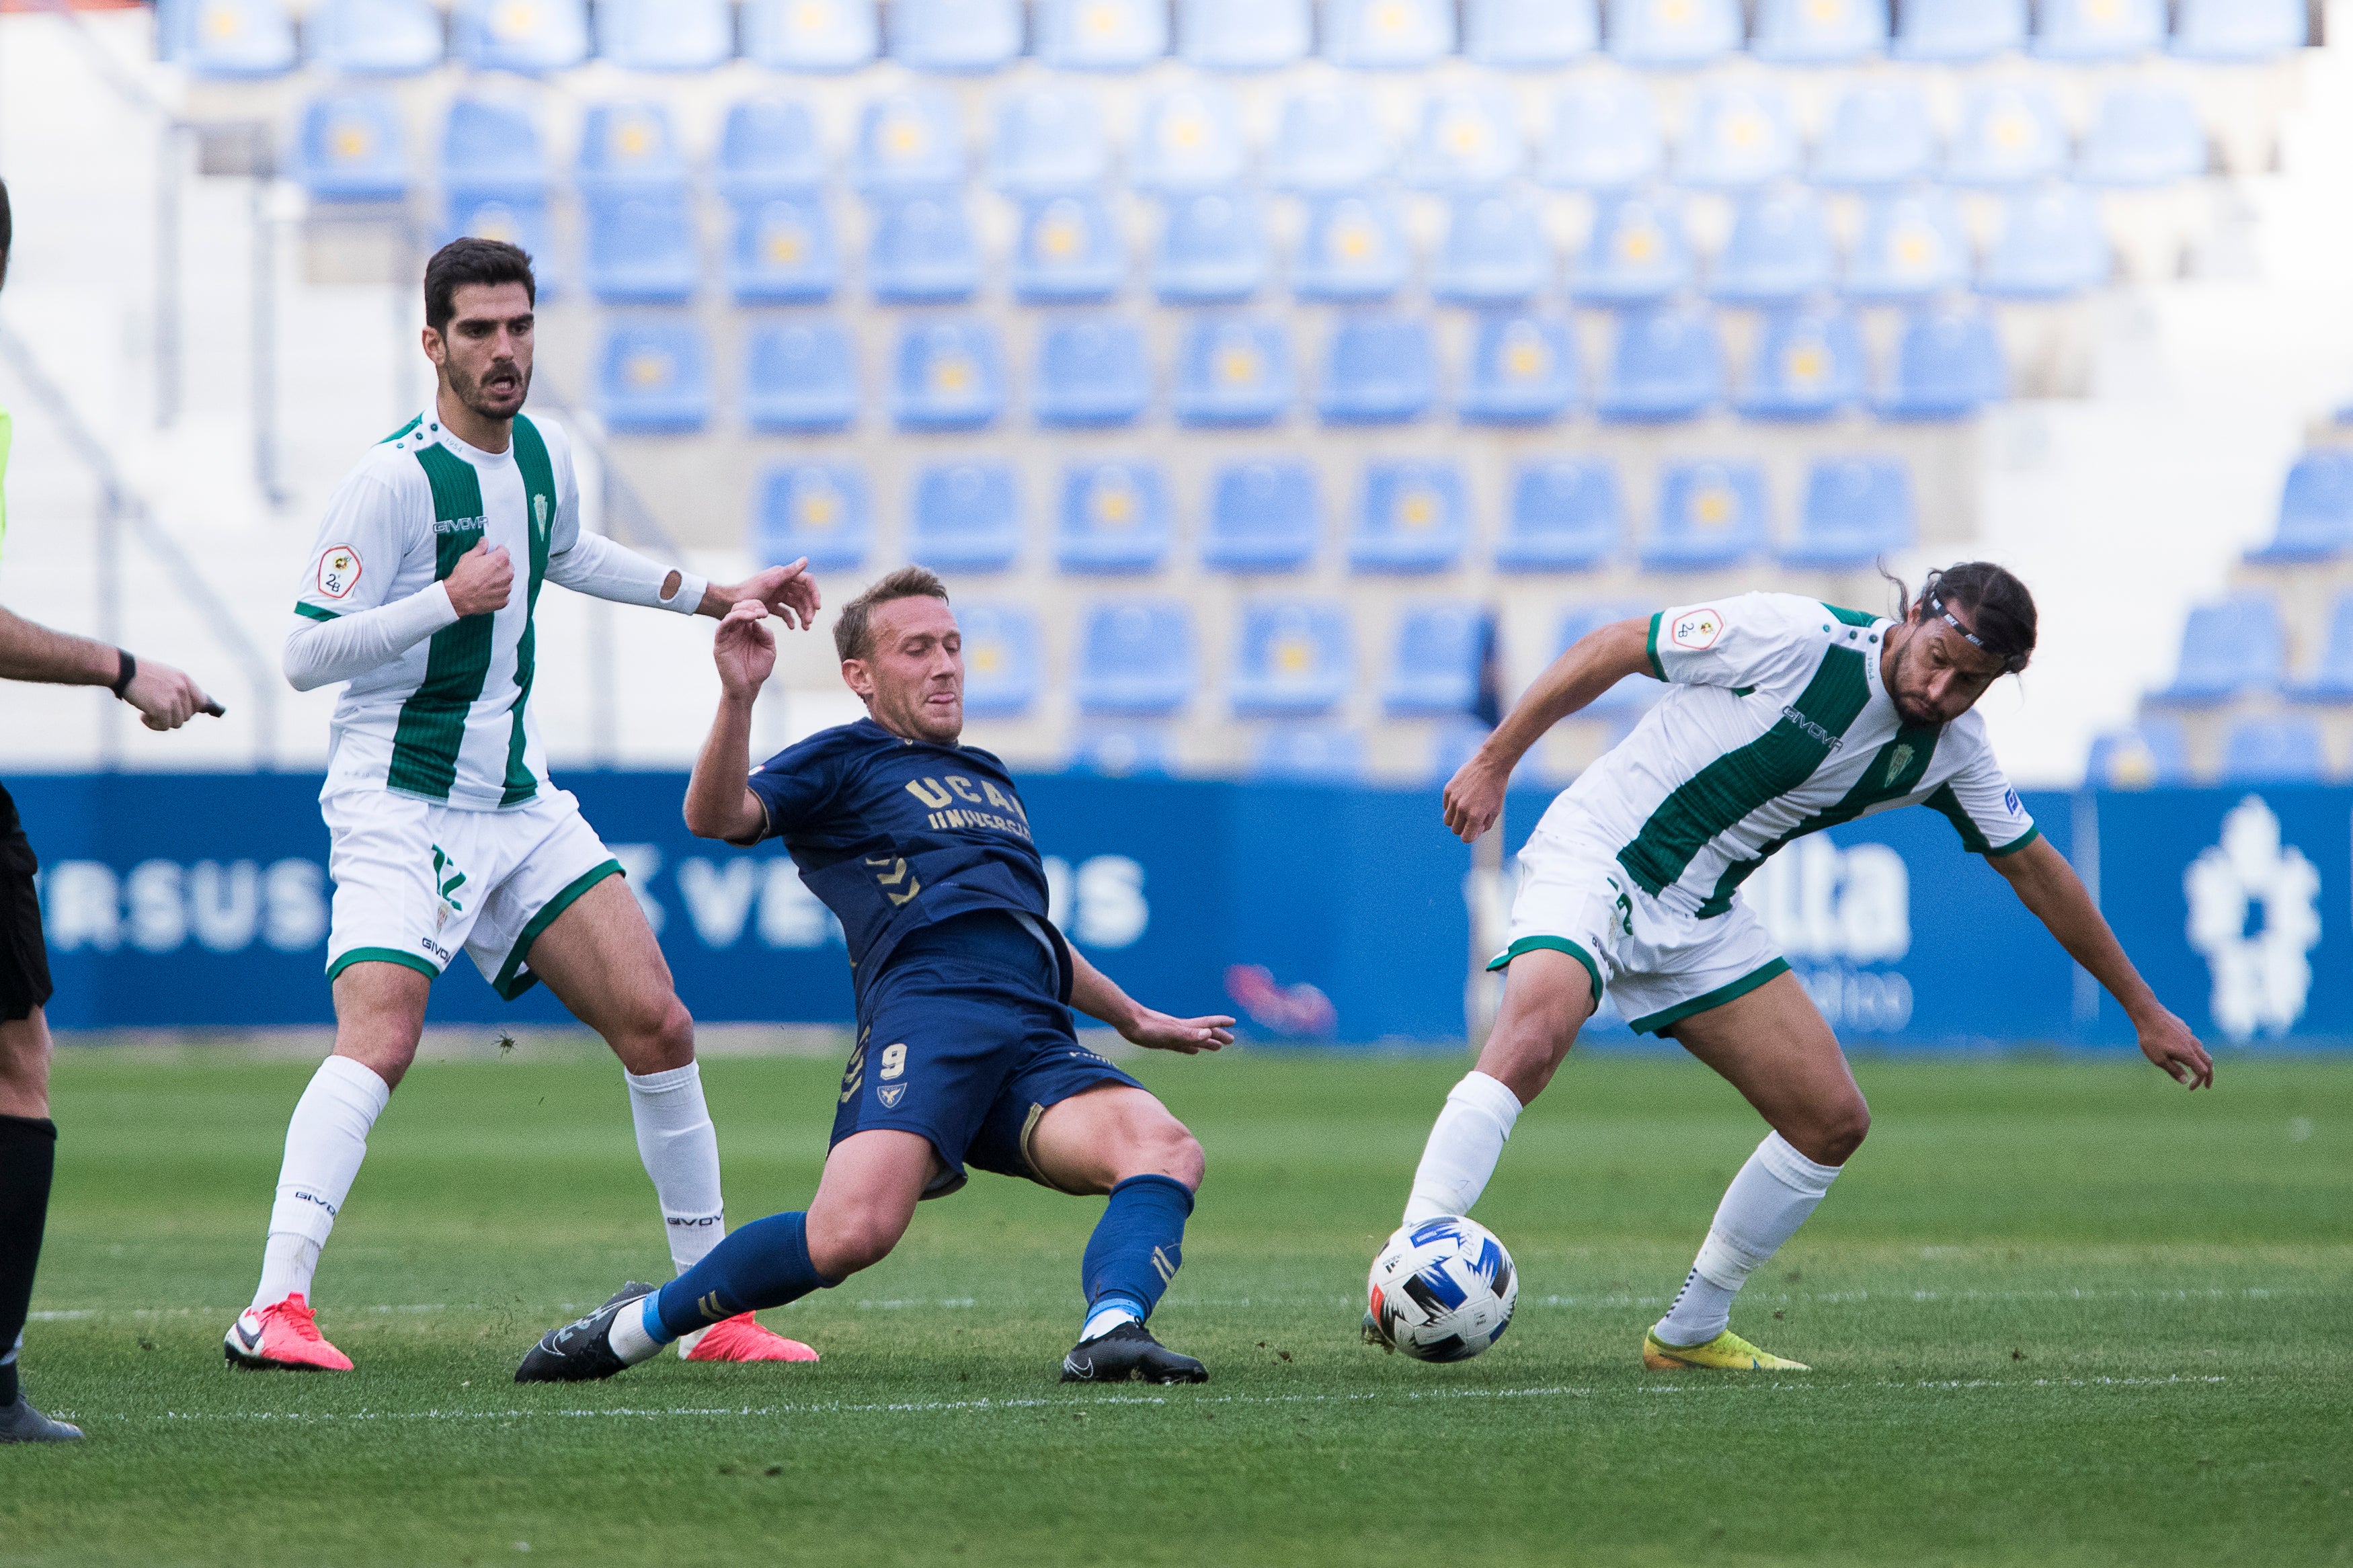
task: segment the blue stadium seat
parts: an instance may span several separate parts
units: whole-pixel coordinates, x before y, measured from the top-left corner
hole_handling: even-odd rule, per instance
[[[668,108],[655,101],[603,102],[590,106],[584,119],[575,170],[575,183],[584,193],[612,194],[634,190],[668,190],[681,184],[687,177],[687,164],[678,150]]]
[[[1180,424],[1195,426],[1271,425],[1287,415],[1296,394],[1288,328],[1277,319],[1205,316],[1193,321],[1180,347],[1174,396],[1175,410]]]
[[[1853,88],[1839,100],[1815,153],[1811,177],[1815,184],[1845,189],[1872,189],[1899,185],[1931,176],[1936,162],[1935,140],[1925,102],[1917,92],[1904,85],[1873,83]]]
[[[1420,316],[1349,316],[1336,323],[1328,344],[1324,377],[1317,406],[1323,420],[1335,424],[1377,424],[1411,421],[1427,412],[1437,396],[1434,358],[1428,321]]]
[[[2242,693],[2268,693],[2281,687],[2285,672],[2285,637],[2278,605],[2268,593],[2246,593],[2191,609],[2184,629],[2176,679],[2168,688],[2149,695],[2148,701],[2164,705],[2205,706],[2224,702]]]
[[[1631,309],[1620,313],[1610,368],[1598,404],[1598,412],[1606,422],[1662,422],[1695,418],[1724,398],[1723,353],[1714,321],[1705,314],[1676,308]]]
[[[1898,7],[1899,30],[1894,51],[1898,58],[1923,63],[1971,64],[2025,46],[2028,30],[2028,0],[1905,0]]]
[[[880,24],[876,0],[744,0],[742,16],[744,56],[765,68],[786,71],[829,73],[854,70],[874,60],[880,50]]]
[[[1255,294],[1265,283],[1268,270],[1268,248],[1261,210],[1256,197],[1245,192],[1230,191],[1184,195],[1167,202],[1152,266],[1152,288],[1164,303],[1212,303],[1241,301]]]
[[[2334,560],[2353,551],[2353,452],[2341,448],[2322,448],[2306,452],[2292,465],[2284,481],[2274,537],[2267,545],[2246,555],[2251,563],[2288,564]]]
[[[1123,237],[1102,196],[1094,191],[1029,199],[1023,204],[1020,228],[1011,268],[1011,283],[1016,298],[1029,304],[1107,300],[1122,288],[1128,271]]]
[[[438,237],[440,243],[467,236],[518,245],[533,259],[537,300],[543,305],[561,293],[561,276],[552,260],[552,229],[546,197],[538,195],[511,197],[455,192],[447,200],[444,226]]]
[[[1469,500],[1461,469],[1448,462],[1377,460],[1367,465],[1356,522],[1348,544],[1349,565],[1356,573],[1419,573],[1449,570],[1459,563],[1468,542],[1470,529]]]
[[[1492,194],[1456,197],[1451,206],[1449,226],[1430,281],[1432,298],[1441,302],[1477,305],[1508,304],[1521,302],[1551,285],[1556,260],[1535,208],[1519,200]]]
[[[1694,265],[1679,205],[1662,192],[1655,195],[1604,195],[1598,200],[1594,222],[1570,285],[1574,299],[1589,305],[1626,305],[1655,302],[1681,292],[1693,281]]]
[[[1860,333],[1852,318],[1836,309],[1802,307],[1770,312],[1765,319],[1746,382],[1735,404],[1743,417],[1771,420],[1823,419],[1862,400],[1867,391],[1867,364]]]
[[[892,58],[912,69],[936,73],[972,74],[993,72],[1011,63],[1023,50],[1024,39],[1022,0],[892,0],[889,8],[889,40]]]
[[[1290,572],[1308,566],[1321,544],[1323,529],[1319,483],[1314,470],[1305,463],[1288,459],[1225,466],[1216,473],[1201,549],[1202,564],[1211,568],[1243,573]]]
[[[735,11],[729,0],[598,0],[596,11],[597,52],[604,59],[625,69],[653,71],[701,71],[718,68],[734,56]]]
[[[2186,733],[2179,719],[2151,715],[2132,728],[2105,733],[2094,738],[2090,750],[2086,784],[2093,788],[2134,790],[2190,783]]]
[[[2182,0],[2171,47],[2178,56],[2211,63],[2244,63],[2267,59],[2303,47],[2308,41],[2306,7],[2300,0]]]
[[[1779,64],[1816,66],[1847,64],[1881,55],[1886,47],[1889,29],[1888,0],[1760,0],[1753,53],[1757,58]]]
[[[815,303],[829,300],[840,282],[841,266],[833,223],[824,195],[815,191],[796,194],[777,193],[764,200],[745,200],[734,204],[734,227],[725,263],[731,298],[744,305]]]
[[[298,61],[293,18],[282,0],[182,0],[176,5],[167,5],[159,22],[164,56],[198,76],[220,79],[272,78],[293,69]]]
[[[1407,281],[1412,260],[1394,200],[1383,195],[1345,195],[1309,198],[1305,233],[1292,270],[1292,289],[1297,300],[1315,301],[1361,301],[1383,300],[1395,293]]]
[[[2041,0],[2040,26],[2034,43],[2034,53],[2046,58],[2082,65],[2135,59],[2165,47],[2168,23],[2166,0]]]
[[[1129,159],[1129,181],[1136,189],[1165,194],[1222,189],[1232,185],[1244,174],[1246,152],[1234,103],[1221,89],[1207,84],[1163,90],[1147,101]]]
[[[1354,90],[1320,88],[1296,93],[1286,100],[1270,162],[1269,181],[1275,189],[1303,194],[1320,194],[1358,190],[1388,173],[1392,153],[1369,102]]]
[[[1088,462],[1072,465],[1065,470],[1057,531],[1057,564],[1066,573],[1140,573],[1156,570],[1164,561],[1172,542],[1172,526],[1165,475],[1152,463]]]
[[[1081,634],[1076,690],[1083,712],[1166,716],[1192,700],[1198,681],[1198,657],[1192,616],[1187,605],[1175,599],[1144,599],[1098,605],[1089,612]]]
[[[1353,640],[1345,605],[1333,601],[1277,600],[1244,603],[1240,612],[1229,701],[1236,717],[1308,716],[1324,714],[1343,700],[1354,684]]]
[[[1022,514],[1015,473],[1009,465],[997,462],[970,462],[924,466],[913,477],[906,551],[911,560],[931,567],[971,571],[1000,571],[1014,564],[1023,539]]]
[[[1617,471],[1606,459],[1562,458],[1522,467],[1514,478],[1511,505],[1493,555],[1497,567],[1512,571],[1584,571],[1605,566],[1617,553],[1624,531],[1624,513]]]
[[[1566,321],[1522,311],[1491,311],[1482,315],[1474,336],[1467,374],[1456,410],[1461,419],[1473,423],[1514,424],[1549,421],[1565,414],[1581,393],[1581,377],[1575,342]]]
[[[813,570],[846,570],[863,565],[871,546],[871,514],[864,472],[848,464],[784,463],[765,469],[755,488],[754,552],[765,564],[782,564],[806,556]]]
[[[329,70],[355,75],[406,75],[428,70],[441,63],[447,48],[443,15],[427,0],[329,0],[311,13],[305,31],[311,61]]]
[[[549,183],[547,163],[535,127],[526,111],[506,105],[463,98],[452,101],[446,117],[440,152],[440,183],[451,199],[543,200]]]
[[[1842,289],[1850,298],[1864,302],[1895,302],[1922,300],[1968,285],[1971,256],[1958,205],[1947,191],[1926,188],[1873,197],[1866,209],[1862,233],[1849,256]]]
[[[579,65],[590,53],[586,0],[458,0],[451,12],[455,54],[472,70],[504,70],[528,75],[544,75]]]
[[[1433,93],[1424,103],[1417,135],[1409,151],[1404,171],[1407,183],[1420,189],[1471,192],[1490,190],[1518,175],[1525,160],[1525,148],[1516,122],[1516,108],[1509,95],[1490,89],[1457,89]]]
[[[1033,390],[1033,413],[1039,425],[1051,427],[1114,427],[1131,424],[1145,411],[1152,395],[1152,370],[1141,331],[1133,319],[1114,316],[1050,322],[1040,332],[1037,375]]]
[[[1693,109],[1691,126],[1680,147],[1676,171],[1677,183],[1704,189],[1738,190],[1794,177],[1799,173],[1801,145],[1787,99],[1772,84],[1740,84],[1703,89]]]
[[[1039,628],[1035,612],[1026,605],[965,602],[955,607],[965,669],[964,712],[970,718],[1014,718],[1027,715],[1036,703],[1043,685]]]
[[[1657,606],[1635,601],[1591,601],[1573,605],[1564,613],[1558,629],[1555,658],[1601,627],[1640,617],[1646,617]],[[1581,711],[1587,715],[1628,719],[1655,703],[1665,693],[1662,684],[1645,674],[1625,677]]]
[[[2322,649],[2311,679],[2291,685],[2286,694],[2295,701],[2333,704],[2353,703],[2353,594],[2339,593],[2330,605]]]
[[[2113,263],[2097,209],[2079,187],[2055,184],[2033,192],[2014,194],[2007,200],[2004,227],[1990,252],[1977,285],[1980,293],[2000,299],[2050,300],[2070,297],[2102,286],[2109,279]]]
[[[1473,62],[1487,67],[1512,69],[1545,69],[1570,63],[1597,52],[1601,41],[1599,0],[1466,0],[1463,20],[1463,54]]]
[[[588,195],[584,203],[586,218],[585,276],[589,291],[604,303],[684,303],[697,292],[701,282],[701,264],[692,214],[683,185],[670,189]]]
[[[1684,69],[1706,65],[1744,49],[1745,25],[1740,0],[1609,0],[1607,31],[1610,52],[1626,64],[1651,68]]]
[[[1922,310],[1909,318],[1899,340],[1892,389],[1875,406],[1881,417],[1900,420],[1948,420],[1970,417],[1986,405],[2001,400],[2007,394],[2006,363],[1993,321],[1980,312],[1962,310]]]
[[[754,326],[747,339],[743,405],[745,420],[753,429],[765,433],[816,433],[846,429],[857,417],[860,393],[854,355],[848,333],[838,321],[815,321]]]
[[[312,199],[324,202],[399,201],[409,189],[402,123],[397,103],[381,93],[342,93],[314,99],[304,105],[293,159],[295,177]]]
[[[1414,69],[1431,66],[1455,50],[1455,9],[1451,0],[1323,0],[1323,54],[1335,64],[1347,68],[1378,69]]]
[[[1083,722],[1074,734],[1065,767],[1071,772],[1104,777],[1166,776],[1173,772],[1175,750],[1167,725],[1146,722]]]
[[[2158,84],[2128,84],[2110,89],[2102,98],[2094,121],[2084,142],[2076,176],[2088,184],[2115,187],[2160,186],[2205,174],[2210,163],[2208,137],[2187,94]]]
[[[2069,157],[2069,137],[2056,103],[2049,90],[2036,82],[2010,82],[1973,89],[1965,100],[1960,126],[1947,153],[1946,180],[1958,185],[1995,188],[2030,184],[2063,174]]]
[[[1817,458],[1810,467],[1797,537],[1778,552],[1784,565],[1837,570],[1869,567],[1877,558],[1910,548],[1915,542],[1915,516],[1909,469],[1900,458],[1879,457]]]
[[[708,347],[701,327],[689,321],[622,322],[608,327],[604,336],[597,377],[597,406],[606,426],[616,434],[673,434],[701,431],[710,417],[712,395]]]
[[[1110,151],[1095,99],[1087,93],[1050,87],[1006,95],[998,103],[989,159],[989,180],[1000,190],[1018,197],[1098,189],[1110,172]]]
[[[2315,784],[2327,783],[2330,773],[2319,726],[2313,719],[2300,717],[2247,718],[2233,721],[2225,735],[2220,782],[2229,784]]]
[[[1761,555],[1770,543],[1770,523],[1763,470],[1755,464],[1744,462],[1672,461],[1663,466],[1656,516],[1651,534],[1641,546],[1641,562],[1646,571],[1685,571],[1733,566]]]
[[[1601,78],[1584,80],[1563,89],[1553,97],[1546,132],[1537,162],[1536,177],[1546,184],[1560,188],[1594,191],[1622,191],[1643,185],[1657,178],[1663,167],[1663,144],[1652,96],[1638,80]]]
[[[944,193],[877,200],[866,275],[875,300],[883,303],[952,303],[968,300],[980,285],[980,258],[960,195]]]
[[[1364,741],[1360,733],[1339,725],[1278,722],[1266,727],[1254,744],[1248,776],[1257,782],[1298,784],[1346,785],[1359,782],[1365,772]]]
[[[901,427],[913,430],[976,429],[992,422],[1001,413],[1005,391],[1002,351],[994,329],[979,320],[929,320],[910,325],[902,334],[893,367],[892,416]]]
[[[954,100],[935,89],[921,89],[870,100],[861,110],[855,153],[855,181],[860,188],[871,192],[930,191],[960,186],[966,173],[966,156],[958,109]]]
[[[1165,0],[1038,0],[1036,54],[1046,66],[1061,70],[1135,70],[1150,64],[1169,53],[1168,9]]]
[[[827,182],[828,163],[813,116],[804,101],[758,97],[732,104],[724,121],[713,180],[721,194],[736,201],[813,190]]]
[[[1406,605],[1398,615],[1389,679],[1383,689],[1383,710],[1391,716],[1444,716],[1468,713],[1478,700],[1482,659],[1492,632],[1486,611],[1471,603],[1438,602]]]
[[[1197,68],[1236,71],[1271,70],[1297,62],[1310,54],[1313,37],[1310,0],[1179,0],[1179,48],[1184,58]]]
[[[1743,196],[1729,239],[1717,258],[1707,292],[1722,303],[1754,305],[1785,304],[1831,287],[1838,265],[1830,230],[1820,202],[1801,187],[1778,187]]]

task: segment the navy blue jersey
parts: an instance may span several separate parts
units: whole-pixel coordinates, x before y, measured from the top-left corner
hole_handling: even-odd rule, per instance
[[[1049,920],[1048,884],[1017,789],[1002,763],[986,750],[902,740],[870,719],[818,733],[769,759],[747,781],[767,815],[762,837],[782,837],[807,884],[840,921],[861,994],[906,934],[956,914],[980,910],[1008,910],[1030,917],[1057,946],[1062,1000],[1068,1000],[1071,965]]]

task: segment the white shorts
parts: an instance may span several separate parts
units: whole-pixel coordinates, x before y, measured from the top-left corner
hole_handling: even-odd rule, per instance
[[[332,839],[330,873],[334,884],[327,972],[330,980],[353,963],[381,960],[438,977],[461,946],[499,994],[512,1000],[537,983],[524,963],[534,939],[589,888],[623,869],[582,816],[570,792],[545,788],[527,804],[501,811],[460,809],[375,789],[345,790],[322,797],[322,808]]]
[[[1655,1034],[1755,989],[1789,968],[1753,910],[1736,898],[1725,914],[1704,920],[1672,910],[1647,894],[1606,847],[1556,832],[1548,816],[1518,855],[1519,880],[1511,912],[1508,946],[1488,967],[1500,970],[1523,952],[1543,947],[1563,952],[1581,962],[1591,978],[1597,1008],[1605,992],[1634,1031]]]

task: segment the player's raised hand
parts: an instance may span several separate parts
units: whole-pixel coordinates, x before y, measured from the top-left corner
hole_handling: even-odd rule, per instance
[[[509,552],[504,547],[490,548],[486,538],[460,557],[445,584],[451,604],[460,617],[493,613],[505,607],[511,596],[514,574]]]
[[[821,605],[820,595],[805,557],[789,564],[766,568],[738,585],[722,590],[733,602],[758,601],[771,613],[784,619],[788,626],[806,630]]]
[[[2137,1025],[2139,1047],[2152,1063],[2191,1089],[2213,1085],[2213,1059],[2182,1019],[2168,1011],[2158,1009],[2157,1016]]]
[[[773,635],[764,624],[770,608],[759,600],[746,599],[737,603],[721,623],[714,638],[713,654],[725,695],[743,700],[755,696],[775,669],[776,645]]]
[[[159,732],[177,729],[200,711],[219,715],[223,711],[188,675],[166,664],[139,659],[122,697],[140,711],[143,725]]]
[[[1207,1016],[1190,1018],[1178,1018],[1155,1010],[1138,1006],[1135,1017],[1119,1031],[1129,1042],[1146,1048],[1166,1050],[1190,1055],[1206,1050],[1214,1051],[1233,1041],[1234,1017],[1224,1016]]]
[[[1509,780],[1509,772],[1486,762],[1483,753],[1476,753],[1462,764],[1445,787],[1442,797],[1443,819],[1446,826],[1465,843],[1472,843],[1493,826],[1500,815]]]

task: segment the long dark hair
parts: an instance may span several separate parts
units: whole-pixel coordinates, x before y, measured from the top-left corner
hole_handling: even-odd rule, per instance
[[[1893,587],[1896,595],[1898,618],[1909,620],[1923,615],[1935,615],[1936,603],[1968,612],[1978,646],[2002,660],[2006,673],[2018,674],[2027,668],[2037,644],[2038,621],[2035,603],[2024,584],[2006,568],[1989,562],[1971,561],[1927,574],[1915,597],[1903,580],[1881,565],[1881,574]]]

